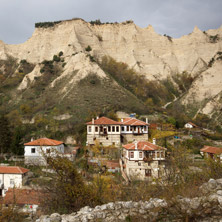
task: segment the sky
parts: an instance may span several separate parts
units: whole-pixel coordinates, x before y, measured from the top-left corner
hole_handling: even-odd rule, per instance
[[[203,31],[210,29],[214,29],[219,28],[222,24],[222,0],[77,0],[0,0],[0,40],[1,40],[8,44],[17,44],[25,42],[32,35],[34,28],[36,22],[41,22],[62,20],[75,18],[77,17],[89,21],[99,19],[103,22],[123,22],[127,20],[133,20],[135,24],[142,28],[146,27],[150,24],[154,27],[155,31],[160,34],[165,34],[177,39],[182,36],[191,33],[195,25]]]

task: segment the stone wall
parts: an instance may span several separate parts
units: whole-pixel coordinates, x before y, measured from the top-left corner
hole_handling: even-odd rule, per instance
[[[107,222],[116,221],[165,221],[169,222],[173,221],[177,222],[182,221],[220,222],[222,221],[222,179],[215,180],[211,179],[200,187],[200,193],[205,195],[200,195],[194,198],[189,198],[178,196],[169,201],[166,201],[162,199],[152,198],[148,201],[143,201],[135,202],[131,201],[123,202],[122,201],[106,204],[92,208],[87,206],[74,213],[67,215],[60,215],[56,213],[49,216],[45,215],[36,220],[36,222],[94,222],[103,221]]]

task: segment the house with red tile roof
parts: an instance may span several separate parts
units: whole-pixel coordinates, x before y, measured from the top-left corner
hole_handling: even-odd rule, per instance
[[[218,160],[222,161],[222,147],[216,147],[208,146],[204,146],[201,150],[200,148],[200,152],[201,154],[207,156],[205,157],[209,157],[213,159],[220,159]]]
[[[121,122],[115,121],[106,117],[100,117],[102,118],[97,117],[97,119],[92,119],[92,121],[87,123],[86,122],[87,128],[87,141],[88,145],[94,145],[96,144],[96,140],[100,145],[108,146],[112,145],[115,146],[120,147],[121,141]]]
[[[195,124],[191,122],[189,122],[185,124],[184,127],[188,129],[194,128],[198,128],[199,127]]]
[[[59,153],[63,154],[64,152],[64,143],[61,141],[59,141],[47,138],[42,138],[28,142],[24,144],[25,148],[24,156],[25,158],[25,162],[26,164],[37,165],[46,165],[46,162],[43,154],[50,155],[56,155],[54,154]]]
[[[127,143],[131,141],[137,140],[138,141],[147,141],[148,139],[148,129],[149,123],[148,125],[148,121],[146,118],[146,122],[139,120],[138,119],[129,117],[130,118],[127,118],[121,119],[121,124],[122,122],[121,129],[122,143]]]
[[[24,212],[35,213],[37,209],[40,204],[40,200],[41,194],[42,194],[40,190],[26,189],[21,189],[13,188],[15,189],[10,188],[7,192],[3,200],[3,204],[5,205],[9,205],[14,204],[20,208]]]
[[[0,166],[0,196],[5,196],[5,194],[9,188],[18,187],[22,187],[23,184],[27,176],[27,174],[29,171],[29,169],[24,168],[17,166]]]
[[[115,146],[120,147],[121,143],[126,143],[130,141],[139,140],[148,140],[148,123],[134,118],[130,118],[121,119],[121,121],[115,121],[106,117],[100,117],[102,118],[97,117],[97,119],[93,119],[90,122],[86,123],[87,127],[87,143],[90,145],[95,145],[96,141],[100,144],[106,146],[114,145]]]
[[[123,147],[122,156],[123,165],[126,166],[124,170],[129,179],[134,179],[147,180],[151,181],[154,178],[158,178],[164,175],[165,170],[165,156],[166,148],[161,147],[155,144],[155,140],[154,139],[153,143],[146,141],[136,141],[132,143],[121,146]]]

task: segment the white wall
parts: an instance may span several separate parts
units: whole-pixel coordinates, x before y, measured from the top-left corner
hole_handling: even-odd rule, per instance
[[[0,184],[4,184],[4,189],[5,190],[7,191],[9,188],[18,187],[16,188],[21,187],[22,187],[22,174],[0,174],[0,180],[1,180]],[[12,179],[14,180],[14,184],[10,184],[10,180]],[[2,195],[4,196],[5,194],[5,192],[3,191]]]
[[[148,126],[136,126],[136,129],[134,130],[134,126],[130,127],[132,126],[128,126],[129,131],[128,129],[127,131],[127,126],[123,126],[125,125],[121,126],[121,133],[128,134],[132,134],[134,132],[134,133],[138,133],[138,128],[140,128],[140,133],[145,133],[143,134],[148,133]]]
[[[185,124],[185,128],[193,128],[193,126],[191,124],[187,123]]]
[[[50,150],[50,153],[53,154],[53,151],[58,151],[56,152],[64,153],[64,144],[60,144],[62,145],[54,146],[25,146],[25,151],[24,156],[26,157],[30,156],[31,157],[37,157],[42,156],[42,152],[43,150],[46,154],[47,152],[45,151]],[[35,148],[35,153],[32,153],[32,148]]]
[[[110,135],[114,134],[116,135],[120,135],[121,133],[121,127],[120,125],[105,125],[102,127],[107,129],[107,134]],[[100,133],[100,125],[87,125],[87,134],[92,135],[99,135]],[[111,129],[110,133],[108,130],[108,126],[112,127],[111,128]],[[95,127],[98,127],[98,132],[95,131]],[[118,127],[119,129],[118,133],[116,129]],[[113,129],[112,131],[113,127],[115,127],[115,128],[114,132]],[[91,127],[91,131],[89,130]]]

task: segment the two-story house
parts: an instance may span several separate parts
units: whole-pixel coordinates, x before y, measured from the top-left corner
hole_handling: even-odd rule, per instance
[[[15,188],[13,187],[21,188],[23,184],[29,170],[21,167],[15,166],[0,166],[0,196],[5,196],[5,194],[9,188]]]
[[[122,122],[121,129],[122,143],[127,143],[131,141],[131,142],[135,140],[140,141],[147,141],[148,139],[148,121],[146,118],[146,122],[139,120],[135,118],[129,118],[131,117],[127,118],[121,119],[121,124]]]
[[[97,116],[97,119],[92,119],[92,121],[87,123],[87,141],[88,145],[95,145],[96,141],[100,144],[106,146],[115,145],[113,146],[120,147],[121,143],[125,143],[136,140],[148,140],[148,123],[134,118],[129,118],[121,119],[121,121],[120,122],[104,117],[98,118]]]
[[[121,143],[121,136],[120,138],[121,132],[121,127],[120,127],[122,123],[120,122],[115,121],[106,117],[96,118],[98,119],[92,119],[92,121],[87,123],[87,141],[88,145],[95,145],[96,141],[100,143],[101,145],[108,146],[113,145],[119,147]]]
[[[165,154],[166,148],[161,147],[155,144],[155,142],[153,143],[145,141],[141,141],[132,143],[129,144],[123,145],[122,157],[123,165],[125,168],[125,172],[129,179],[150,180],[150,181],[154,178],[159,178],[164,175],[165,169]]]
[[[61,141],[59,141],[47,138],[39,138],[41,139],[34,140],[30,142],[24,144],[25,148],[24,156],[25,158],[25,164],[36,165],[46,165],[46,161],[43,154],[50,155],[56,155],[54,154],[59,153],[63,154],[64,152],[64,143]]]

